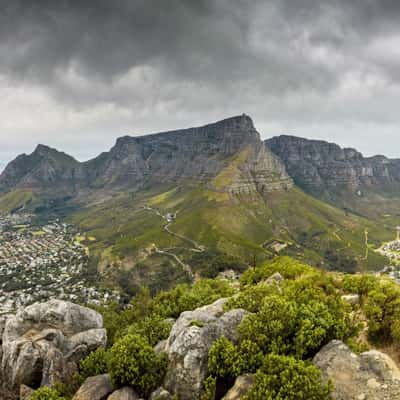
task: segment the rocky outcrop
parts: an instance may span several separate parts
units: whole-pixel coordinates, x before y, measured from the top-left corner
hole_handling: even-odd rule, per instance
[[[20,311],[7,319],[2,337],[2,357],[1,361],[2,379],[10,388],[16,389],[22,384],[35,388],[45,385],[50,386],[57,381],[66,379],[76,368],[78,361],[90,352],[101,346],[105,346],[107,338],[101,315],[93,310],[67,302],[56,300],[51,300],[44,303],[36,303]]]
[[[334,193],[338,189],[347,189],[362,195],[364,189],[388,187],[395,185],[400,185],[400,160],[387,158],[383,156],[365,157],[359,152],[350,148],[342,148],[333,143],[283,135],[267,140],[267,145],[283,162],[289,174],[299,186],[313,193]]]
[[[221,299],[212,304],[195,310],[182,313],[174,325],[171,331],[166,349],[169,360],[169,364],[164,386],[172,395],[176,395],[180,400],[192,400],[199,399],[203,388],[203,382],[207,375],[208,369],[208,353],[212,343],[220,337],[224,336],[233,341],[237,339],[236,329],[246,314],[244,310],[238,309],[224,312],[223,307],[227,299]]]
[[[159,388],[150,395],[149,400],[173,400],[173,398],[169,392],[163,388]]]
[[[99,188],[111,190],[132,189],[139,189],[144,185],[148,186],[167,183],[197,182],[208,183],[226,168],[245,151],[247,155],[236,168],[236,173],[223,189],[235,194],[245,194],[253,191],[266,192],[286,189],[292,186],[292,181],[281,162],[262,141],[249,116],[242,115],[200,127],[135,137],[126,136],[119,138],[112,149],[87,162],[81,163],[69,156],[54,149],[41,145],[30,155],[21,155],[9,164],[0,176],[0,192],[18,188],[29,188],[35,190],[62,189],[72,195]]]
[[[234,385],[223,398],[222,400],[239,400],[248,393],[251,389],[254,383],[254,375],[250,374],[246,374],[246,375],[239,376],[236,380]]]
[[[314,364],[321,370],[325,378],[332,379],[335,387],[334,396],[334,400],[391,400],[400,398],[400,371],[390,357],[378,351],[371,351],[365,352],[358,356],[349,349],[345,344],[340,341],[332,341],[320,350],[313,360]]]
[[[109,394],[113,392],[114,388],[109,374],[104,374],[96,376],[87,378],[83,384],[74,396],[72,400],[101,400],[106,399]]]

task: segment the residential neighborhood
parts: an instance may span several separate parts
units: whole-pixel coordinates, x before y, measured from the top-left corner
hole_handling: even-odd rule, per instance
[[[89,258],[87,249],[81,242],[79,233],[75,227],[58,220],[42,223],[36,222],[34,216],[27,214],[9,214],[0,216],[0,313],[4,313],[14,311],[20,307],[39,301],[55,298],[88,304],[99,304],[113,299],[119,301],[119,293],[96,289],[89,281],[87,271]]]

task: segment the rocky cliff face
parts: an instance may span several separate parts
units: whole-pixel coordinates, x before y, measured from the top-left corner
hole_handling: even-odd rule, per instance
[[[75,372],[80,359],[101,346],[105,347],[107,340],[107,335],[101,315],[93,310],[71,303],[58,300],[51,300],[45,303],[36,303],[21,310],[15,315],[3,316],[0,322],[0,356],[1,360],[0,383],[0,398],[2,388],[17,392],[21,384],[35,388],[42,386],[51,386],[58,381],[62,381]]]
[[[355,192],[369,188],[376,188],[395,185],[400,185],[400,160],[389,159],[383,156],[365,157],[356,150],[349,148],[342,148],[335,144],[322,141],[310,140],[292,136],[279,136],[266,141],[268,146],[284,163],[289,174],[298,185],[312,192],[319,192],[330,191],[340,188],[349,189]]]
[[[28,155],[24,154],[20,155],[16,159],[9,163],[3,172],[0,176],[0,191],[6,191],[18,187],[28,188],[37,187],[43,188],[64,186],[72,189],[76,184],[84,179],[85,175],[81,164],[71,156],[46,146],[39,144],[32,154]]]
[[[30,155],[21,155],[9,164],[0,177],[0,190],[5,191],[17,187],[27,187],[35,189],[60,186],[68,187],[72,191],[90,187],[112,189],[138,188],[155,184],[181,182],[187,180],[202,182],[208,182],[229,166],[233,159],[243,151],[247,152],[228,186],[232,192],[255,190],[276,190],[289,187],[291,182],[282,163],[269,150],[261,140],[250,117],[243,115],[201,127],[136,137],[123,137],[118,139],[114,147],[109,151],[88,162],[80,163],[65,154],[41,145]]]

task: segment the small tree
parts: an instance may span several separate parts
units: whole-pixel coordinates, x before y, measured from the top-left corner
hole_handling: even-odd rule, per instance
[[[333,387],[330,383],[324,384],[321,379],[321,372],[314,366],[292,357],[273,355],[266,356],[262,368],[255,374],[255,382],[250,392],[245,398],[247,400],[326,400],[331,399],[330,394]]]
[[[166,358],[165,354],[157,355],[144,337],[134,334],[129,334],[116,342],[110,350],[110,354],[108,358],[108,367],[113,383],[117,386],[131,385],[141,396],[147,396],[150,392],[158,387],[166,371]]]
[[[30,399],[33,400],[65,400],[65,398],[60,396],[60,394],[56,390],[48,388],[49,387],[42,387],[37,390],[31,395]]]

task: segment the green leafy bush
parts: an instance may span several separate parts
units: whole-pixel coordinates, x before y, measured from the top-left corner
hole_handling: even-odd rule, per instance
[[[368,319],[368,329],[370,338],[375,341],[382,342],[393,342],[400,343],[400,328],[399,324],[400,316],[400,288],[396,283],[389,281],[382,281],[372,290],[369,292],[365,303],[364,311]]]
[[[215,341],[212,346],[209,352],[208,357],[208,369],[210,374],[216,377],[222,378],[231,377],[235,377],[235,366],[237,362],[238,358],[238,352],[236,346],[230,341],[226,338],[222,336],[222,337]]]
[[[263,280],[265,280],[278,271],[285,279],[294,279],[308,273],[315,273],[315,269],[314,269],[308,265],[300,263],[300,262],[286,256],[277,257],[273,260],[268,262],[263,265],[256,268],[247,270],[241,277],[241,283],[245,285],[251,284],[255,284]]]
[[[156,314],[152,314],[130,325],[127,330],[127,333],[132,334],[137,334],[145,337],[148,341],[151,346],[155,346],[159,342],[164,339],[168,338],[172,325],[170,322],[168,322],[163,318]]]
[[[95,351],[91,352],[88,356],[81,360],[79,364],[79,371],[82,378],[86,379],[87,377],[99,375],[103,374],[108,372],[107,362],[107,358],[108,354],[104,348],[100,347]]]
[[[248,395],[244,397],[247,400],[327,400],[331,398],[330,395],[332,388],[330,383],[326,384],[322,383],[320,371],[314,366],[303,361],[291,357],[275,355],[266,356],[262,366],[255,376],[255,382]]]
[[[264,357],[262,352],[258,345],[252,341],[246,340],[242,341],[237,347],[225,337],[222,337],[213,343],[208,356],[208,369],[210,374],[215,377],[229,380],[237,377],[245,373],[254,373],[261,366]]]
[[[303,295],[295,295],[289,286],[280,295],[274,294],[266,296],[263,300],[259,311],[246,317],[239,327],[242,340],[246,339],[257,344],[264,354],[272,352],[278,354],[292,354],[300,358],[312,356],[316,352],[325,344],[334,339],[345,340],[356,333],[358,327],[354,327],[342,301],[336,297],[327,299],[323,302],[319,300],[319,291],[315,289],[304,296],[305,288]],[[296,301],[295,298],[302,298]]]
[[[160,292],[154,299],[152,306],[152,312],[164,318],[176,318],[184,311],[193,310],[197,308],[211,303],[223,297],[228,297],[234,294],[235,290],[231,287],[229,283],[221,280],[203,279],[195,283],[192,287],[185,285],[179,285],[173,289],[167,292]]]
[[[165,354],[157,355],[144,337],[134,334],[128,334],[117,341],[109,351],[108,366],[113,383],[117,386],[130,385],[142,396],[146,396],[159,386],[165,374],[167,362]]]
[[[65,400],[65,398],[60,396],[60,394],[56,390],[46,387],[42,387],[37,390],[32,394],[31,399],[32,400]]]
[[[201,397],[201,400],[213,400],[215,399],[216,391],[216,378],[215,378],[209,375],[204,382],[204,389],[203,393]]]

